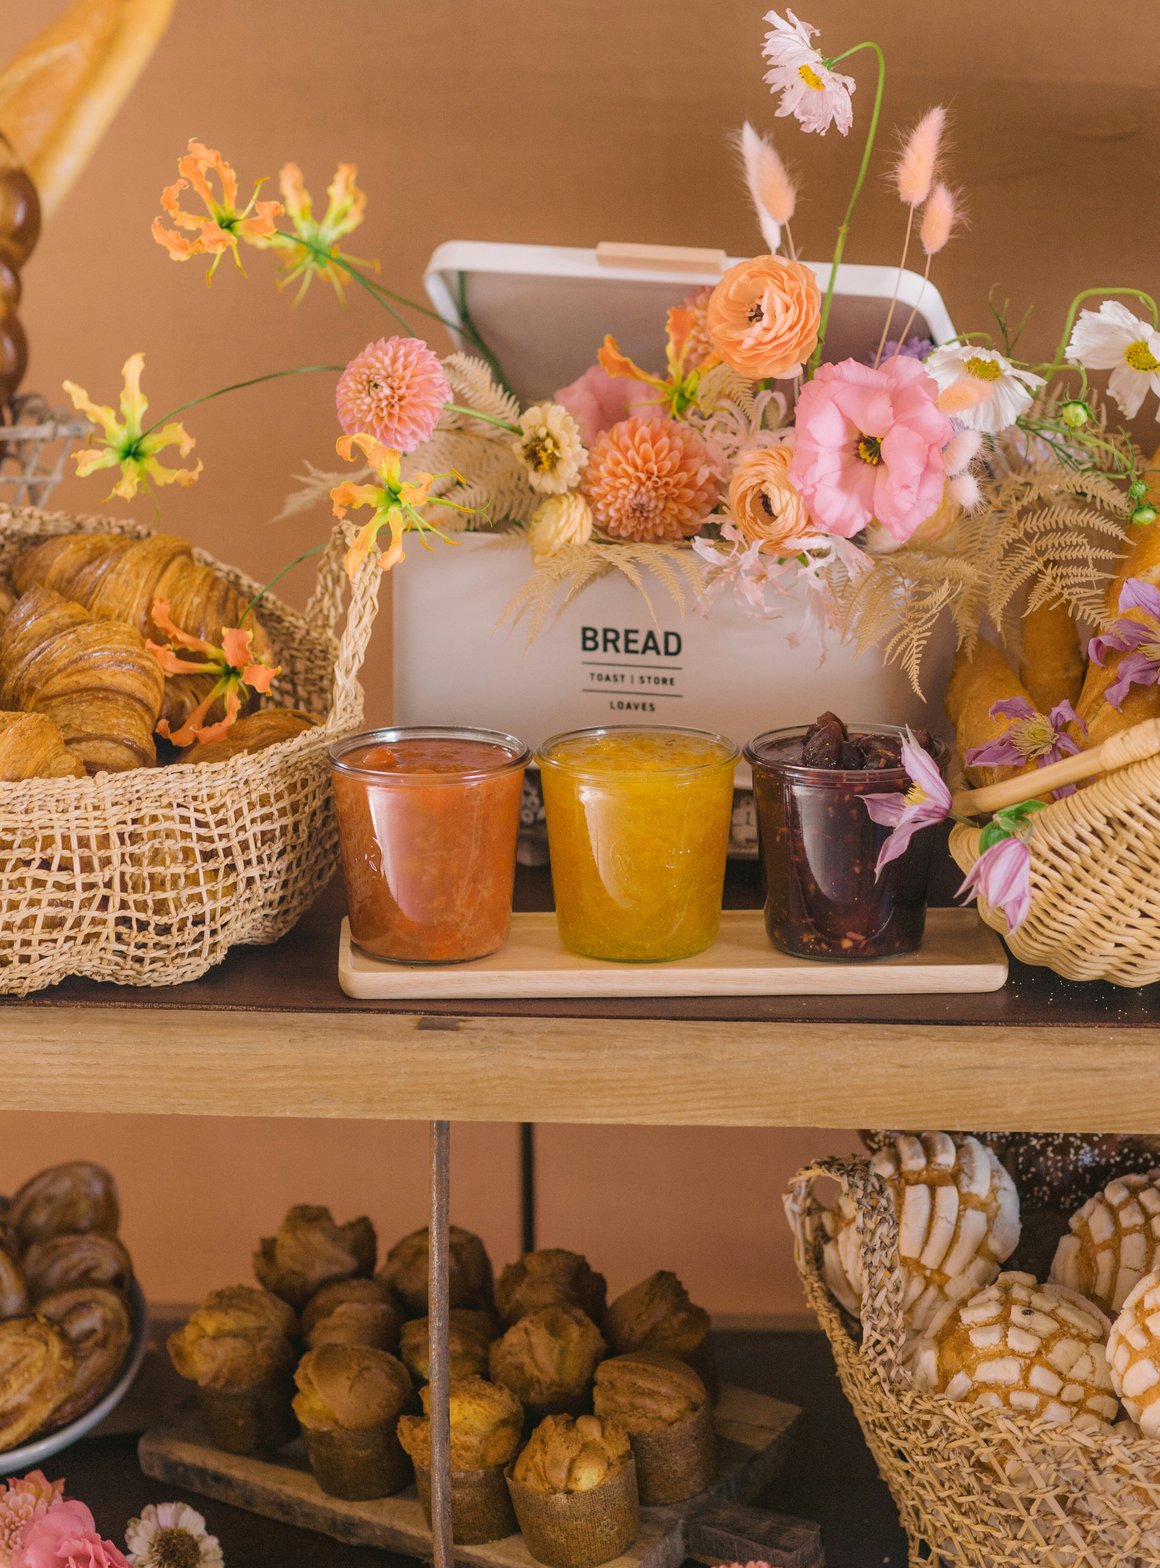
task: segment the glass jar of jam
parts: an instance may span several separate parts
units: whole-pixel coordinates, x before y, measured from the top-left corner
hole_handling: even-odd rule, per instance
[[[860,750],[873,757],[878,766],[811,766],[803,761],[803,746],[816,727],[783,728],[759,735],[744,750],[751,766],[765,897],[765,926],[774,946],[797,957],[855,961],[915,951],[923,939],[930,867],[936,835],[927,830],[916,833],[905,852],[876,875],[876,861],[891,829],[873,822],[862,801],[869,794],[906,793],[912,784],[903,765],[885,765],[896,755],[904,732],[892,725],[852,726],[846,736],[848,758],[858,762]],[[941,767],[946,764],[947,748],[934,739],[927,748]]]
[[[538,752],[560,939],[574,952],[609,961],[664,961],[695,955],[715,941],[719,927],[738,747],[719,735],[679,728],[607,727],[572,732],[548,739]]]
[[[502,948],[509,935],[524,773],[531,752],[519,739],[491,731],[435,727],[380,729],[340,740],[329,749],[352,941],[374,957],[409,963],[449,963],[481,958]]]

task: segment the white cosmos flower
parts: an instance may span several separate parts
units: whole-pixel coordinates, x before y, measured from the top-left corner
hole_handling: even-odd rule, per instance
[[[528,470],[528,480],[533,490],[543,494],[562,494],[575,487],[587,457],[577,422],[569,412],[559,404],[546,402],[529,406],[519,418],[520,433],[512,442],[513,448]]]
[[[1138,412],[1149,388],[1160,395],[1160,331],[1139,318],[1123,304],[1116,301],[1104,301],[1097,312],[1084,309],[1075,324],[1065,357],[1089,370],[1110,370],[1109,391],[1126,417],[1132,417]]]
[[[763,77],[772,90],[782,94],[777,116],[795,115],[805,131],[824,134],[832,122],[844,137],[853,125],[851,96],[857,85],[852,77],[833,71],[810,41],[819,29],[801,21],[787,8],[785,19],[774,10],[766,14],[765,21],[770,24],[762,52],[772,68]]]
[[[137,1568],[223,1568],[224,1560],[218,1540],[207,1532],[205,1518],[186,1504],[174,1502],[145,1506],[140,1517],[131,1520],[126,1529],[127,1560]]]
[[[966,429],[987,433],[997,433],[1010,427],[1032,404],[1035,391],[1044,385],[1044,377],[1016,367],[998,351],[965,344],[952,344],[934,350],[924,361],[924,367],[940,387],[939,408]]]

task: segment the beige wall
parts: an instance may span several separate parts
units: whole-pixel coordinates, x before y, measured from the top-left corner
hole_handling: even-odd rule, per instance
[[[761,3],[750,0],[279,0],[178,0],[175,21],[153,64],[27,270],[25,316],[34,351],[30,384],[52,394],[66,375],[111,400],[121,360],[142,348],[155,412],[265,368],[343,360],[390,323],[357,293],[344,314],[320,288],[294,313],[272,287],[267,263],[253,255],[247,281],[225,267],[209,291],[195,268],[172,265],[148,237],[157,198],[190,134],[222,147],[247,181],[295,157],[319,195],[338,159],[356,159],[372,205],[355,250],[382,258],[384,278],[414,296],[432,247],[452,237],[586,244],[605,238],[757,248],[725,139],[746,115],[773,128],[805,179],[796,236],[811,256],[826,253],[857,151],[834,137],[806,139],[777,121],[761,81]],[[950,4],[943,0],[801,0],[833,50],[874,34],[889,53],[888,120],[909,122],[933,101],[950,102],[971,224],[936,275],[957,323],[984,327],[991,284],[1017,315],[1037,300],[1027,343],[1046,353],[1064,301],[1085,283],[1155,285],[1160,10],[1153,1]],[[389,1238],[423,1219],[424,1131],[416,1127],[148,1119],[0,1118],[0,1190],[50,1159],[87,1152],[108,1160],[123,1177],[129,1237],[155,1295],[177,1300],[244,1271],[252,1240],[291,1200],[329,1201],[344,1215],[366,1206]],[[798,1305],[777,1199],[792,1168],[818,1148],[850,1146],[852,1134],[548,1129],[541,1138],[544,1238],[586,1248],[619,1288],[653,1265],[676,1267],[705,1302],[720,1311],[794,1310]],[[163,521],[264,578],[315,538],[322,518],[276,527],[268,522],[304,459],[327,463],[334,433],[330,382],[313,377],[242,395],[188,415],[207,473],[192,492],[164,494]],[[472,1126],[456,1135],[457,1218],[483,1232],[500,1260],[517,1247],[514,1131]],[[900,238],[897,206],[875,179],[849,247],[850,260],[891,260]],[[58,9],[50,0],[29,0],[5,19],[3,48],[14,47]],[[372,717],[388,713],[386,630],[380,626],[366,675]],[[101,482],[71,482],[55,498],[69,509],[97,509]],[[865,113],[871,80],[860,64],[858,106]],[[305,597],[304,574],[287,595]]]

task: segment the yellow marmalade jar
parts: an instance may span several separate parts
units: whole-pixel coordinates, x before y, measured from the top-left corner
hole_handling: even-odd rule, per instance
[[[539,753],[559,933],[566,947],[585,956],[621,961],[668,961],[700,953],[718,934],[738,748],[729,740],[707,732],[663,727],[606,727],[571,732],[546,740]]]

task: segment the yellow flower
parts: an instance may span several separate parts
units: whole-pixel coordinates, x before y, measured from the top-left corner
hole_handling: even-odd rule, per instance
[[[142,486],[175,484],[190,487],[203,469],[200,459],[193,469],[172,469],[161,464],[157,454],[174,445],[182,458],[188,457],[196,442],[176,419],[154,429],[141,429],[148,403],[140,387],[145,354],[136,352],[123,365],[123,388],[120,399],[121,419],[111,407],[94,403],[84,389],[69,380],[62,384],[77,410],[85,415],[103,433],[99,442],[73,455],[79,478],[99,470],[119,467],[122,475],[109,495],[131,500]]]
[[[375,514],[359,531],[345,558],[346,571],[352,580],[377,547],[379,532],[386,526],[390,531],[390,544],[380,557],[381,570],[387,571],[404,558],[403,536],[406,531],[417,532],[424,547],[431,548],[424,536],[431,532],[446,540],[446,536],[421,515],[418,508],[426,505],[441,506],[464,514],[474,510],[430,493],[434,480],[450,477],[464,483],[462,476],[454,471],[437,475],[422,471],[405,480],[401,473],[402,457],[397,450],[385,447],[366,432],[341,436],[335,445],[339,456],[353,462],[356,448],[374,472],[379,484],[345,481],[331,490],[334,517],[344,519],[348,510],[371,506]]]
[[[211,277],[227,250],[232,251],[237,267],[243,271],[239,253],[239,239],[259,244],[275,233],[275,219],[284,211],[281,203],[275,200],[257,200],[263,180],[257,182],[249,203],[239,211],[237,174],[219,151],[191,138],[187,154],[178,160],[179,179],[162,192],[161,205],[176,227],[169,230],[159,216],[152,224],[153,238],[169,252],[171,259],[182,261],[204,254],[214,257],[209,271]],[[190,188],[206,206],[209,218],[183,211],[180,206],[181,193]],[[220,197],[215,193],[208,177],[216,174],[220,187]]]
[[[298,165],[290,161],[281,168],[279,180],[285,211],[294,233],[279,231],[263,242],[281,251],[285,272],[279,286],[285,286],[301,278],[301,285],[295,298],[295,303],[303,297],[316,275],[330,282],[341,300],[344,292],[345,272],[338,258],[342,255],[338,241],[361,225],[365,215],[367,195],[356,185],[357,166],[353,164],[341,163],[327,189],[328,205],[321,219],[315,219],[311,198]],[[377,263],[367,263],[361,257],[348,259],[377,267]]]

